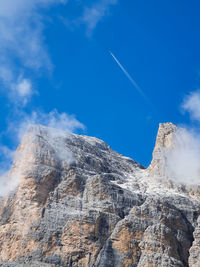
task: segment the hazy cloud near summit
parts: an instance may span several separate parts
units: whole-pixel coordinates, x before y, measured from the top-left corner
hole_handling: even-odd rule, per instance
[[[174,143],[173,149],[168,149],[165,154],[166,160],[166,166],[167,176],[175,180],[176,182],[191,185],[196,184],[200,184],[200,137],[199,133],[191,129],[179,127],[174,134],[173,139],[173,145]]]
[[[173,137],[173,149],[167,150],[165,155],[166,159],[166,166],[167,176],[174,179],[180,183],[192,185],[200,184],[200,133],[199,129],[200,115],[200,91],[193,91],[185,97],[181,106],[182,111],[189,113],[190,117],[195,123],[196,120],[197,124],[195,128],[195,124],[191,127],[187,125],[185,126],[183,125],[179,126]]]
[[[11,163],[11,159],[13,158],[14,152],[17,146],[21,141],[29,125],[36,124],[46,126],[51,128],[65,132],[74,133],[79,129],[84,130],[85,128],[84,124],[78,121],[75,116],[67,114],[66,112],[60,113],[55,109],[48,113],[43,112],[39,110],[36,110],[29,114],[19,111],[19,114],[15,118],[11,118],[8,122],[7,128],[5,132],[1,134],[1,137],[6,136],[10,139],[12,144],[13,144],[13,148],[8,147],[3,145],[1,141],[0,146],[0,156],[4,155],[5,161],[0,163],[0,165],[8,166],[8,158]],[[0,166],[0,171],[2,168]]]
[[[8,124],[8,127],[6,133],[8,135],[13,136],[13,132],[14,134],[14,140],[16,144],[17,145],[21,140],[26,131],[28,126],[32,124],[37,124],[42,125],[66,132],[72,133],[77,131],[79,129],[85,129],[85,126],[75,118],[75,116],[67,114],[68,113],[62,112],[64,113],[59,113],[55,108],[54,110],[48,113],[43,112],[39,110],[35,111],[33,111],[30,115],[23,112],[21,112],[16,120],[10,120]]]
[[[49,113],[45,113],[41,111],[35,111],[30,115],[22,112],[17,119],[9,121],[7,130],[4,134],[12,140],[13,146],[11,147],[6,146],[0,143],[0,159],[1,157],[0,166],[0,196],[6,194],[10,191],[14,189],[19,183],[21,179],[20,173],[15,177],[9,176],[7,172],[11,167],[13,159],[16,155],[15,151],[17,147],[25,133],[29,125],[34,124],[39,124],[50,127],[52,127],[48,129],[49,138],[49,142],[52,142],[52,146],[54,146],[54,137],[63,137],[64,132],[68,132],[71,133],[75,132],[79,129],[83,129],[86,127],[76,119],[75,116],[69,115],[66,112],[60,113],[56,110],[54,110]],[[71,151],[68,151],[63,142],[63,138],[58,138],[56,145],[58,159],[60,157],[63,161],[70,162],[74,159]]]
[[[190,115],[191,119],[195,120],[200,121],[200,91],[195,91],[193,92],[192,92],[187,96],[185,98],[181,107],[182,107],[183,111],[188,112]]]

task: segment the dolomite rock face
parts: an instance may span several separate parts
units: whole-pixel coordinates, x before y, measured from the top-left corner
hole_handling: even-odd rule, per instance
[[[195,227],[195,231],[193,232],[194,240],[192,247],[191,246],[189,253],[190,251],[189,264],[191,266],[198,266],[200,262],[200,217],[199,215],[197,222],[197,226]]]
[[[165,176],[165,159],[163,151],[168,147],[173,147],[173,134],[176,130],[176,126],[170,123],[160,125],[152,162],[149,168],[145,168],[133,160],[117,153],[101,140],[91,137],[65,133],[41,126],[30,126],[17,151],[16,157],[8,176],[11,181],[19,184],[15,190],[1,200],[0,205],[0,266],[48,266],[99,267],[166,266],[200,266],[200,201],[197,194],[191,195],[191,189],[160,179]]]
[[[166,176],[166,169],[167,167],[165,153],[166,150],[172,148],[174,144],[173,143],[173,137],[178,127],[171,123],[164,123],[159,125],[159,128],[157,136],[156,141],[155,147],[153,153],[153,157],[150,167],[149,165],[150,175],[153,177],[158,178],[162,178]]]

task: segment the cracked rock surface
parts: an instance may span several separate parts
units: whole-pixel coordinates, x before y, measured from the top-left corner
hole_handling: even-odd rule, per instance
[[[173,136],[177,127],[171,123],[160,124],[151,165],[146,169],[138,163],[113,151],[106,143],[96,138],[60,132],[53,129],[37,125],[30,126],[17,151],[13,165],[8,174],[10,181],[19,181],[18,187],[7,196],[1,199],[0,206],[0,266],[8,267],[15,266],[47,266],[98,267],[171,266],[189,266],[196,267],[200,266],[200,188],[193,188],[176,183],[166,175],[164,149],[173,147]]]

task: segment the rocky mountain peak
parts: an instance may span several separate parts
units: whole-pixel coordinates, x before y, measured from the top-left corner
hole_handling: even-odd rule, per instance
[[[98,267],[163,266],[197,266],[200,261],[199,245],[200,235],[200,208],[199,193],[192,196],[190,190],[180,185],[168,184],[160,178],[166,176],[165,149],[174,149],[173,136],[177,129],[175,125],[171,123],[160,124],[155,146],[152,163],[148,169],[131,159],[123,156],[114,151],[103,141],[93,137],[73,134],[38,125],[30,125],[17,151],[13,166],[9,174],[16,179],[20,179],[20,183],[12,193],[4,198],[0,204],[0,258],[1,266],[57,266]]]
[[[152,161],[149,167],[151,177],[160,178],[166,177],[166,167],[167,169],[166,158],[165,153],[167,149],[173,149],[174,144],[173,140],[174,134],[177,130],[177,126],[172,123],[160,123],[156,139],[155,147],[153,151],[153,156]]]

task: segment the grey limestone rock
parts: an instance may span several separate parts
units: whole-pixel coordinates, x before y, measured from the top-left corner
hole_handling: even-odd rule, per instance
[[[93,137],[65,133],[49,128],[37,125],[30,126],[19,147],[12,168],[9,173],[10,179],[20,178],[18,186],[10,195],[2,199],[0,205],[0,266],[71,266],[75,267],[148,266],[199,266],[200,258],[200,227],[200,202],[198,189],[194,192],[189,188],[183,185],[174,183],[165,174],[165,158],[163,152],[166,148],[173,147],[173,135],[178,127],[170,123],[160,125],[151,165],[148,169],[131,159],[123,156],[112,150],[105,142]]]

